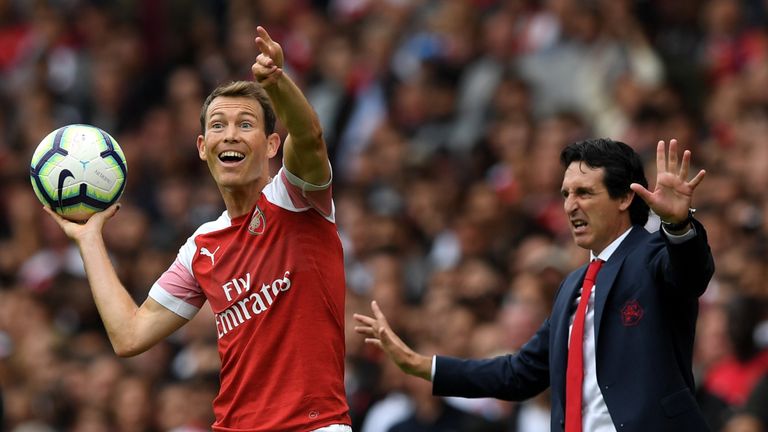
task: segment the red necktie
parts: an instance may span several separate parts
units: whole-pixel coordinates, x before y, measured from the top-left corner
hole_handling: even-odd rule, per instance
[[[570,337],[566,375],[566,385],[565,432],[582,432],[582,402],[583,380],[583,354],[584,322],[588,303],[596,276],[602,265],[602,260],[596,259],[589,264],[583,283],[581,297],[575,314]]]

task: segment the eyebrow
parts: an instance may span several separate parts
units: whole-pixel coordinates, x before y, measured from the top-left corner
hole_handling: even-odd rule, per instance
[[[573,191],[573,193],[577,194],[586,193],[597,193],[595,189],[591,187],[581,186],[580,187],[576,187]],[[565,195],[563,194],[569,193],[569,191],[566,187],[561,189],[561,194]]]

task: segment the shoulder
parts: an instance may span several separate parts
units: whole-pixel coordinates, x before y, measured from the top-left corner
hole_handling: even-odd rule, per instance
[[[227,228],[231,225],[231,221],[226,211],[224,211],[217,219],[210,221],[204,223],[200,225],[190,237],[191,240],[198,236],[206,234],[223,229]]]
[[[180,263],[191,271],[192,267],[191,262],[197,251],[196,239],[201,236],[224,229],[231,226],[231,221],[226,211],[213,221],[206,222],[199,226],[181,247],[177,257]]]
[[[616,258],[623,261],[625,258],[632,262],[639,260],[647,260],[649,255],[654,255],[665,249],[665,243],[661,233],[657,230],[652,232],[643,226],[635,225],[610,259]]]

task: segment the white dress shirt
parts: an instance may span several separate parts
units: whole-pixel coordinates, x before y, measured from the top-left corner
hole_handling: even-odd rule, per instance
[[[592,432],[616,432],[601,391],[597,382],[596,365],[596,352],[594,318],[594,306],[596,291],[601,287],[596,283],[591,292],[587,307],[584,323],[584,342],[583,346],[584,374],[582,396],[582,430]],[[607,262],[611,255],[615,252],[631,230],[631,227],[615,240],[596,256],[590,251],[590,261],[597,259]],[[570,319],[569,336],[569,343],[576,307]],[[575,300],[575,306],[580,302],[580,294]]]

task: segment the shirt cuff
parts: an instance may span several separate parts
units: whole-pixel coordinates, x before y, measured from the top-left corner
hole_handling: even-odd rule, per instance
[[[662,229],[672,244],[680,244],[696,236],[695,226],[691,223],[691,228],[686,232],[682,234],[677,235],[671,234],[665,229],[662,224]]]
[[[435,354],[432,358],[431,377],[431,381],[435,381],[434,380],[436,369],[436,360],[437,356]]]

